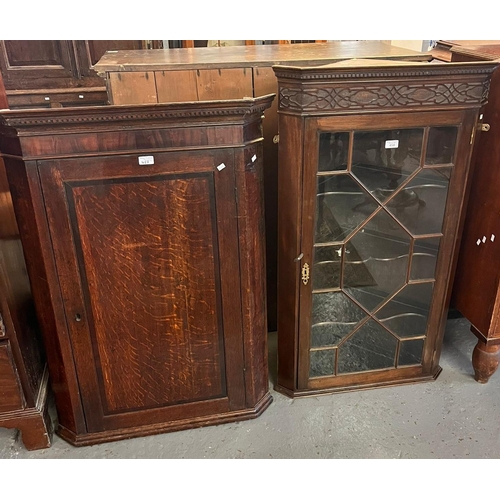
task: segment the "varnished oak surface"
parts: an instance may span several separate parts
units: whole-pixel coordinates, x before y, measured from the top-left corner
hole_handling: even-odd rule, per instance
[[[31,231],[21,231],[44,332],[62,435],[74,443],[84,444],[255,417],[272,401],[268,392],[264,273],[265,269],[262,182],[263,174],[261,117],[273,99],[272,95],[256,99],[157,105],[117,106],[0,112],[0,142],[21,226]],[[154,156],[154,162],[142,166],[137,157]]]
[[[370,41],[347,41],[326,43],[304,44],[274,45],[171,49],[147,51],[148,50],[130,50],[114,52],[107,52],[94,67],[97,72],[102,75],[107,72],[126,71],[173,70],[219,68],[236,68],[262,66],[269,66],[273,64],[314,61],[328,63],[339,59],[360,58],[407,58],[417,60],[427,60],[429,55],[390,45],[384,42]]]

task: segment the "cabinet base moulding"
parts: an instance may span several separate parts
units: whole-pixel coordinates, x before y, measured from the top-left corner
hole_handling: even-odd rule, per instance
[[[277,384],[273,388],[278,392],[292,398],[307,397],[314,397],[320,395],[325,395],[337,393],[351,392],[365,390],[374,388],[391,387],[433,381],[437,379],[443,369],[439,365],[433,373],[412,378],[404,379],[400,381],[391,380],[389,381],[372,383],[349,386],[342,386],[334,388],[331,387],[323,389],[303,389],[291,390]]]
[[[78,447],[121,440],[130,438],[141,437],[214,425],[252,419],[259,417],[269,406],[273,399],[269,392],[252,408],[248,408],[218,415],[211,415],[190,419],[186,419],[125,429],[112,430],[100,432],[91,432],[84,434],[76,434],[60,425],[56,431],[58,435],[71,444]]]

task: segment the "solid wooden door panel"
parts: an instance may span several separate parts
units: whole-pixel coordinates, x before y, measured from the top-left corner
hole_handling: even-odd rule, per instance
[[[72,49],[70,41],[56,40],[6,40],[0,42],[0,50],[4,77],[8,80],[19,78],[56,77],[69,77],[74,76],[74,68],[72,62]]]
[[[138,50],[142,48],[142,42],[138,40],[77,40],[73,42],[75,49],[76,57],[79,67],[79,72],[81,76],[97,76],[94,66],[107,51],[128,50]]]
[[[94,290],[90,306],[94,320],[94,343],[97,349],[106,404],[108,411],[127,410],[167,403],[220,396],[224,393],[223,362],[216,314],[217,298],[215,271],[216,234],[212,221],[214,206],[207,208],[206,200],[213,199],[213,186],[206,174],[184,177],[128,178],[122,184],[115,181],[72,183],[68,193],[74,234],[79,234],[79,245],[90,290]]]
[[[232,164],[231,154],[197,154],[198,172],[189,172],[189,163],[176,153],[155,156],[155,166],[138,167],[136,157],[108,158],[103,161],[105,168],[80,161],[40,162],[41,179],[47,202],[47,211],[70,331],[74,347],[76,367],[82,387],[84,407],[89,431],[138,424],[139,415],[147,415],[148,422],[186,418],[187,413],[198,415],[244,407],[241,320],[238,316],[240,280],[229,274],[228,262],[234,266],[232,250],[237,243],[233,177],[229,168],[219,171],[215,168],[222,163]],[[137,174],[129,172],[135,160]]]

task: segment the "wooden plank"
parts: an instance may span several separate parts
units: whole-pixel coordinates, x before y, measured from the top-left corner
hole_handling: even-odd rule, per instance
[[[232,69],[197,70],[197,75],[198,97],[200,101],[205,100],[236,99],[247,97],[253,97],[252,70],[245,68],[231,68]]]
[[[153,72],[136,72],[128,73],[114,72],[109,74],[109,86],[110,100],[111,104],[119,105],[143,103],[157,103],[155,78]]]
[[[156,71],[155,76],[158,100],[159,103],[194,101],[198,101],[197,79],[195,70],[183,70],[174,72],[162,71]]]
[[[122,72],[194,69],[233,68],[264,66],[287,63],[326,64],[342,59],[357,58],[426,60],[430,59],[429,53],[416,52],[378,41],[341,41],[337,42],[300,44],[249,45],[226,47],[214,47],[170,49],[162,50],[128,50],[105,54],[94,67],[102,77],[107,72]]]

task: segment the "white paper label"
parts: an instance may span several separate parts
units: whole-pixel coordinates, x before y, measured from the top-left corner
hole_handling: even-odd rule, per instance
[[[388,140],[386,141],[385,142],[385,148],[387,149],[398,148],[399,144],[399,140]]]
[[[153,165],[154,163],[154,156],[140,156],[139,158],[138,156],[138,161],[139,165]]]
[[[218,167],[217,165],[217,170],[220,171],[224,169],[225,167],[226,169],[226,165],[223,163],[221,163]]]

